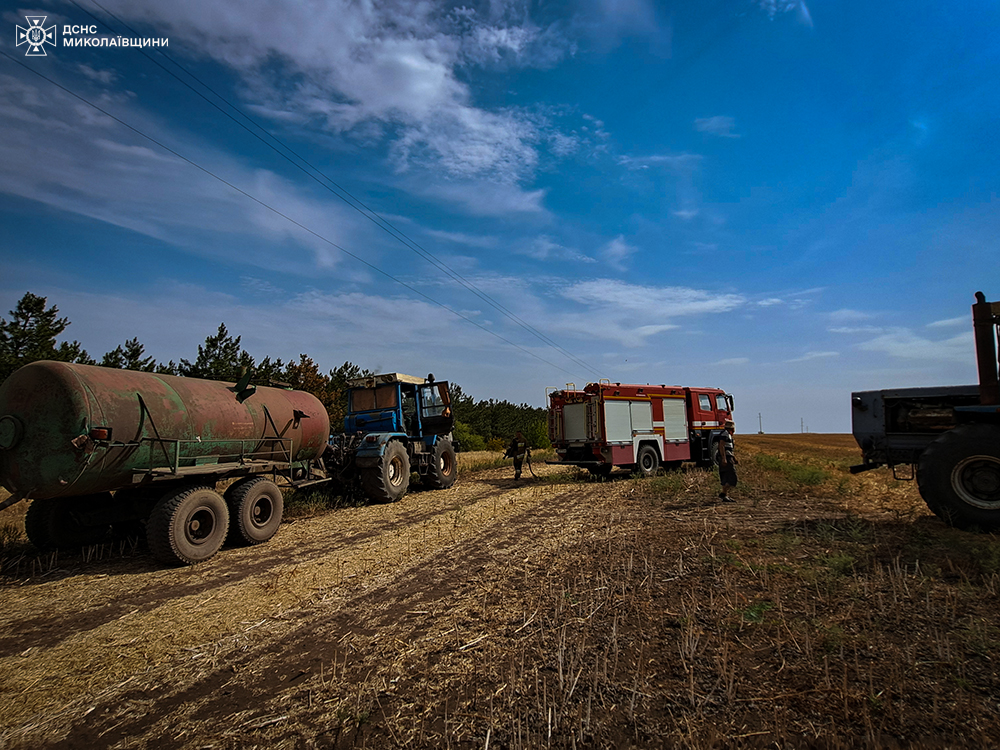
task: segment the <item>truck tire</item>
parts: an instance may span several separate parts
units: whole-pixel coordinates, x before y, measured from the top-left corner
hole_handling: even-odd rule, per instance
[[[33,545],[41,551],[57,549],[69,549],[98,544],[106,539],[110,525],[82,525],[72,515],[73,506],[80,503],[99,502],[111,503],[111,493],[101,493],[97,495],[37,500],[32,501],[27,510],[24,519],[26,535]]]
[[[596,466],[587,466],[588,470],[592,476],[600,478],[605,478],[611,475],[614,468],[613,464],[608,464],[600,464]]]
[[[283,512],[283,494],[274,482],[264,477],[252,477],[233,484],[224,494],[229,513],[229,541],[234,544],[255,545],[265,542],[272,538],[280,526]]]
[[[154,557],[167,564],[194,564],[209,559],[220,549],[226,538],[229,526],[229,513],[225,502],[220,495],[208,486],[195,486],[169,492],[155,506],[147,524],[147,539],[150,550]]]
[[[437,441],[433,453],[432,463],[425,476],[425,484],[432,489],[447,489],[455,483],[457,476],[457,467],[456,454],[452,442],[446,438]]]
[[[991,531],[1000,528],[1000,427],[983,424],[961,425],[943,434],[931,443],[921,454],[917,470],[918,487],[922,496],[930,509],[948,524],[960,529],[978,528],[983,531]]]
[[[404,445],[397,440],[392,440],[386,444],[384,452],[376,466],[363,469],[361,473],[361,483],[366,496],[376,502],[394,502],[400,499],[408,490],[410,478],[410,462]]]
[[[659,458],[656,449],[647,444],[640,447],[636,462],[636,470],[644,477],[651,477],[655,475],[659,467]]]

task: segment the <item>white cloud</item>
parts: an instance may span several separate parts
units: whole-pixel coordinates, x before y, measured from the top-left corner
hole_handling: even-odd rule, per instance
[[[767,307],[784,304],[784,300],[777,298],[765,298],[767,299],[759,300],[756,304],[762,307]]]
[[[870,314],[855,310],[845,308],[828,313],[829,319],[835,323],[847,323],[870,319],[872,317]]]
[[[524,11],[495,4],[491,13],[481,19],[472,9],[447,14],[434,4],[397,1],[362,3],[338,0],[322,3],[293,3],[276,6],[269,0],[219,0],[207,6],[199,0],[178,0],[168,3],[144,0],[117,9],[118,13],[150,23],[171,39],[172,46],[188,46],[232,68],[244,78],[246,93],[261,112],[280,119],[314,124],[318,120],[333,132],[390,138],[396,167],[403,170],[418,165],[459,177],[480,176],[514,182],[531,176],[537,164],[536,144],[542,139],[528,116],[513,110],[490,111],[476,106],[461,67],[469,63],[504,59],[524,66],[559,58],[569,46],[556,27],[541,30]]]
[[[618,160],[619,164],[631,170],[646,170],[652,167],[663,167],[676,172],[688,173],[696,168],[701,162],[703,158],[701,154],[687,153],[672,155],[654,155],[642,157],[621,156]]]
[[[713,363],[713,365],[726,366],[733,366],[746,364],[750,362],[750,359],[746,357],[737,357],[733,358],[723,359]]]
[[[608,243],[601,249],[600,253],[603,259],[612,267],[619,270],[625,270],[627,266],[628,261],[633,254],[637,252],[638,248],[630,245],[626,242],[623,235],[619,235]]]
[[[974,340],[972,332],[968,331],[947,339],[934,341],[917,335],[911,330],[906,328],[895,328],[875,338],[857,345],[862,350],[882,353],[892,357],[909,360],[967,362],[972,360],[974,348]]]
[[[570,312],[552,315],[548,321],[554,329],[591,338],[600,338],[617,341],[626,346],[633,347],[641,345],[650,336],[678,328],[675,318],[726,312],[744,303],[744,297],[736,294],[725,294],[683,287],[654,287],[631,284],[611,279],[597,279],[570,284],[559,292],[562,297],[578,303],[584,308],[584,312]],[[649,320],[658,322],[639,326],[635,325],[637,320]]]
[[[831,351],[810,351],[799,357],[791,359],[785,360],[786,363],[791,363],[802,362],[811,360],[835,357],[839,357],[839,352]]]
[[[697,131],[720,137],[729,138],[741,138],[741,134],[734,132],[735,124],[735,118],[726,116],[714,116],[706,118],[698,118],[694,120],[694,126]]]
[[[499,238],[491,236],[471,235],[465,233],[426,229],[424,232],[432,238],[478,248],[491,248],[496,247],[499,243]]]
[[[266,267],[311,272],[318,266],[333,268],[343,256],[336,248],[251,200],[201,170],[128,131],[105,116],[87,107],[88,117],[81,119],[76,100],[55,89],[40,90],[11,76],[0,76],[0,114],[5,120],[4,139],[0,139],[0,191],[128,229],[206,255],[232,258]],[[338,245],[350,245],[357,234],[358,220],[337,201],[315,196],[269,171],[250,169],[198,141],[176,146],[183,155]],[[134,110],[128,119],[137,128],[163,143],[174,144],[174,138],[160,121]],[[111,106],[124,104],[124,99],[111,97]]]
[[[828,328],[827,330],[832,333],[843,334],[860,334],[858,333],[871,334],[880,333],[884,331],[884,328],[875,326],[838,326]]]
[[[937,321],[927,324],[927,327],[932,328],[940,328],[964,326],[971,325],[971,320],[969,316],[961,316]]]
[[[547,235],[540,235],[532,240],[525,246],[518,249],[519,253],[541,261],[566,260],[588,263],[597,263],[596,259],[583,254],[577,250],[560,245]]]
[[[682,209],[680,210],[676,210],[670,211],[673,215],[683,220],[688,221],[698,216],[700,210],[694,209],[688,209],[686,210]]]

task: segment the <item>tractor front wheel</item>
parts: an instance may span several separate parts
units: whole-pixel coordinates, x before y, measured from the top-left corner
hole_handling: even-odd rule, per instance
[[[363,469],[361,473],[362,486],[367,497],[375,502],[395,502],[405,495],[409,487],[410,475],[410,462],[405,446],[397,440],[392,440],[386,444],[384,452],[376,466]]]
[[[456,454],[451,440],[441,439],[436,442],[433,452],[432,464],[428,469],[425,479],[426,485],[432,489],[447,489],[453,485],[457,477],[457,465]]]

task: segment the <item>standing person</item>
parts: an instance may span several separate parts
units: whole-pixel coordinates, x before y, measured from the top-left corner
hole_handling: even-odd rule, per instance
[[[515,480],[520,480],[524,459],[528,449],[527,443],[521,430],[517,430],[514,438],[511,442],[505,456],[514,458]]]
[[[721,487],[719,498],[725,503],[736,502],[728,496],[728,492],[734,489],[738,482],[735,466],[738,462],[734,454],[734,442],[733,435],[735,431],[735,426],[733,420],[727,419],[724,424],[725,431],[716,443]]]

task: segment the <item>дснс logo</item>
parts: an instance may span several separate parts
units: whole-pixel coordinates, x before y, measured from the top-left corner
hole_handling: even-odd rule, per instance
[[[54,25],[46,29],[42,26],[48,16],[26,16],[29,28],[16,27],[17,33],[16,47],[28,43],[27,56],[47,56],[43,44],[56,45],[56,26]]]

